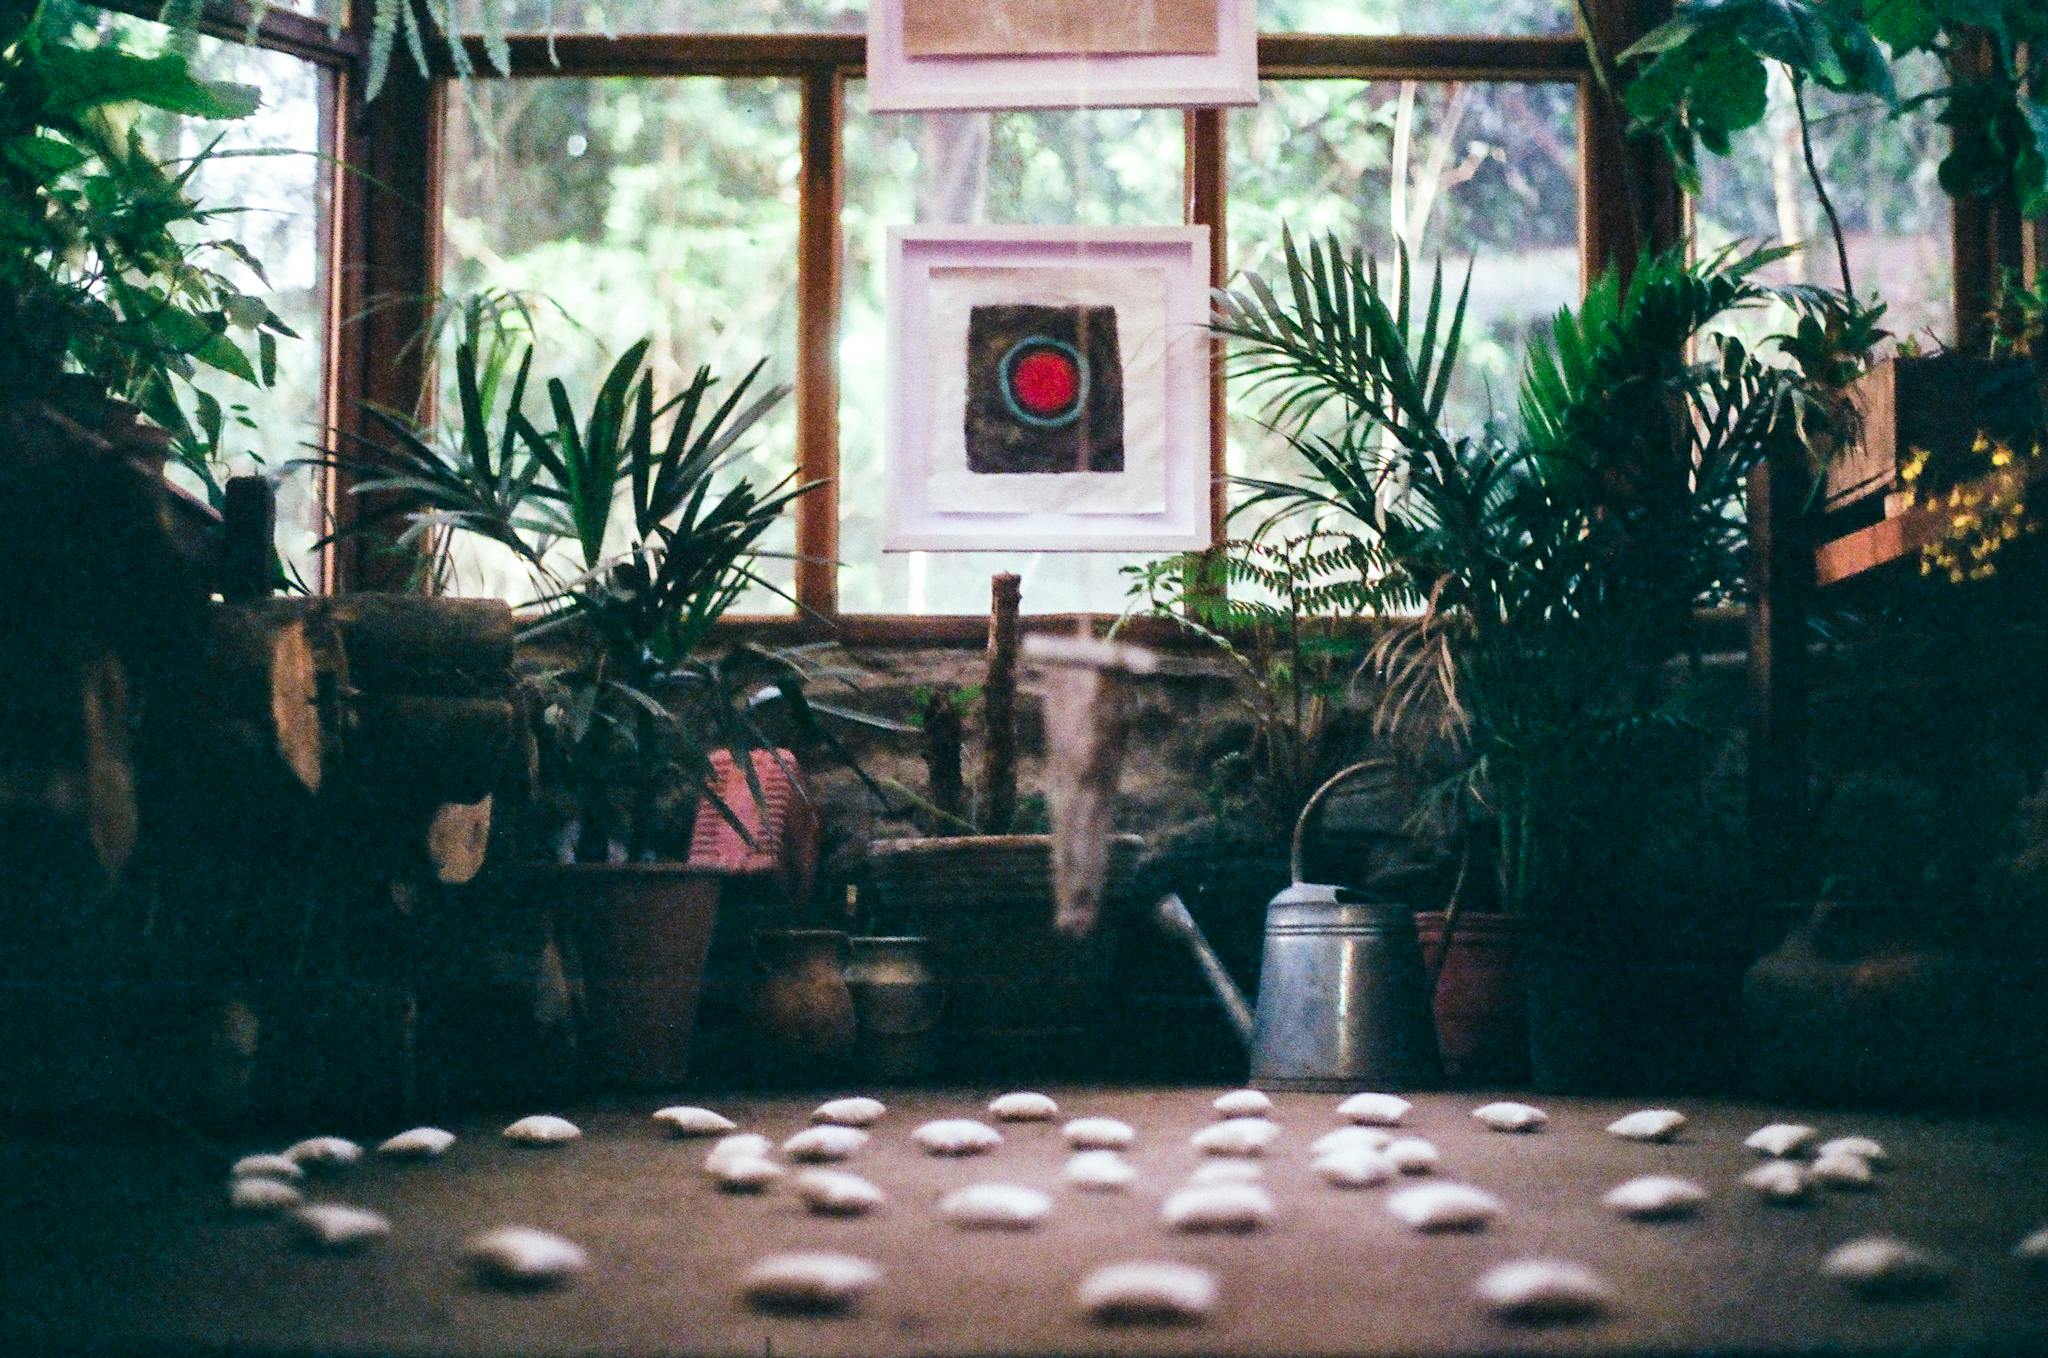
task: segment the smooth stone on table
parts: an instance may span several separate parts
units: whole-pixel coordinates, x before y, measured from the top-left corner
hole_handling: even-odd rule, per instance
[[[1624,1139],[1651,1142],[1667,1142],[1673,1140],[1688,1120],[1682,1113],[1671,1109],[1646,1109],[1631,1113],[1609,1124],[1606,1130],[1611,1135]]]
[[[291,1184],[279,1180],[246,1175],[231,1179],[229,1191],[229,1205],[231,1210],[241,1213],[273,1213],[297,1206],[303,1201],[301,1191]]]
[[[723,1160],[738,1159],[766,1159],[773,1152],[773,1144],[767,1136],[757,1133],[736,1133],[720,1138],[706,1155],[705,1166],[706,1170],[715,1170],[717,1163]]]
[[[1694,1181],[1673,1176],[1651,1175],[1632,1179],[1609,1191],[1602,1200],[1606,1206],[1628,1217],[1641,1220],[1661,1220],[1694,1215],[1705,1202],[1708,1196],[1704,1187]]]
[[[999,1121],[1022,1122],[1051,1121],[1057,1117],[1059,1109],[1056,1101],[1044,1094],[1033,1092],[1014,1092],[999,1096],[989,1103],[988,1112]]]
[[[1789,1123],[1772,1123],[1758,1129],[1743,1141],[1746,1148],[1777,1158],[1789,1158],[1802,1154],[1819,1140],[1819,1130],[1805,1124]]]
[[[1256,1161],[1237,1158],[1219,1158],[1209,1160],[1195,1167],[1189,1176],[1189,1182],[1196,1184],[1221,1183],[1255,1183],[1264,1180],[1264,1170]]]
[[[748,1154],[733,1154],[712,1158],[706,1165],[720,1190],[738,1194],[760,1192],[782,1176],[785,1170],[764,1156]]]
[[[849,1308],[883,1276],[880,1267],[867,1260],[840,1253],[810,1251],[779,1254],[761,1259],[748,1268],[741,1278],[741,1290],[746,1299],[757,1308],[776,1311],[833,1312]]]
[[[1505,1263],[1490,1270],[1477,1281],[1474,1292],[1496,1315],[1511,1321],[1538,1322],[1584,1318],[1599,1314],[1612,1305],[1613,1289],[1590,1269],[1573,1261],[1534,1259]]]
[[[1239,1156],[1262,1156],[1278,1138],[1280,1129],[1276,1123],[1262,1117],[1247,1116],[1231,1118],[1208,1126],[1193,1134],[1190,1141],[1194,1148],[1208,1155]]]
[[[523,1117],[505,1127],[501,1134],[505,1140],[520,1145],[540,1148],[560,1146],[581,1136],[581,1130],[575,1124],[558,1116],[541,1114]]]
[[[1940,1289],[1948,1281],[1951,1270],[1945,1262],[1917,1247],[1892,1237],[1876,1236],[1855,1240],[1831,1250],[1823,1265],[1823,1273],[1845,1283],[1860,1294],[1874,1298],[1891,1298],[1923,1295]]]
[[[1242,1232],[1255,1230],[1270,1223],[1275,1211],[1273,1198],[1258,1184],[1227,1183],[1194,1185],[1178,1189],[1167,1197],[1162,1206],[1162,1220],[1171,1228],[1187,1232]]]
[[[804,1162],[825,1162],[845,1160],[869,1144],[870,1134],[856,1127],[827,1124],[810,1127],[789,1137],[782,1144],[782,1152],[793,1160]]]
[[[1062,1178],[1076,1189],[1095,1192],[1118,1191],[1130,1186],[1137,1178],[1136,1168],[1118,1152],[1109,1150],[1086,1150],[1072,1154],[1062,1171]]]
[[[230,1177],[259,1177],[289,1182],[296,1182],[305,1178],[305,1170],[296,1160],[285,1154],[277,1153],[259,1153],[245,1156],[235,1161],[230,1169]]]
[[[1227,1118],[1260,1117],[1272,1112],[1273,1106],[1271,1098],[1262,1091],[1247,1088],[1229,1092],[1218,1097],[1211,1104],[1217,1113]]]
[[[708,1108],[686,1105],[678,1105],[659,1109],[651,1117],[673,1135],[680,1138],[727,1134],[737,1130],[737,1125],[732,1120]]]
[[[1875,1169],[1886,1167],[1889,1163],[1889,1155],[1881,1143],[1867,1136],[1851,1135],[1832,1139],[1821,1144],[1816,1151],[1817,1158],[1824,1159],[1833,1155],[1851,1155],[1863,1160]]]
[[[1139,1261],[1105,1266],[1090,1272],[1077,1289],[1076,1300],[1082,1311],[1101,1322],[1197,1322],[1213,1310],[1219,1293],[1215,1278],[1207,1271],[1191,1265],[1164,1261]]]
[[[1408,1100],[1392,1094],[1367,1092],[1355,1094],[1339,1102],[1337,1113],[1354,1124],[1388,1127],[1401,1125],[1413,1107]]]
[[[2012,1252],[2015,1258],[2037,1265],[2048,1264],[2048,1226],[2031,1233],[2020,1241],[2014,1248]]]
[[[1390,1141],[1380,1153],[1394,1164],[1401,1173],[1414,1175],[1431,1173],[1441,1161],[1440,1153],[1434,1143],[1419,1137],[1397,1137]]]
[[[1812,1194],[1813,1183],[1805,1167],[1793,1160],[1773,1159],[1754,1167],[1743,1175],[1743,1182],[1761,1195],[1766,1201],[1783,1205],[1791,1205],[1810,1201]]]
[[[1396,1163],[1383,1153],[1359,1147],[1334,1151],[1320,1156],[1313,1162],[1312,1169],[1324,1182],[1339,1188],[1360,1188],[1376,1186],[1392,1180],[1400,1171]]]
[[[1870,1163],[1859,1156],[1839,1152],[1817,1158],[1807,1169],[1808,1177],[1814,1182],[1837,1190],[1858,1191],[1876,1188],[1876,1179]]]
[[[1540,1109],[1524,1103],[1508,1101],[1487,1104],[1474,1110],[1471,1116],[1492,1130],[1509,1133],[1524,1133],[1540,1130],[1548,1123],[1548,1115]]]
[[[939,1204],[939,1212],[956,1226],[980,1229],[1026,1229],[1036,1226],[1049,1214],[1052,1204],[1050,1197],[1036,1189],[1004,1183],[982,1183],[961,1188],[947,1195]]]
[[[1481,1228],[1501,1214],[1502,1204],[1493,1194],[1468,1185],[1441,1183],[1407,1188],[1389,1195],[1384,1204],[1387,1211],[1405,1224],[1423,1232],[1474,1230]]]
[[[362,1147],[356,1142],[337,1136],[318,1136],[299,1141],[285,1151],[284,1155],[303,1169],[338,1169],[356,1165],[363,1157]]]
[[[953,1156],[985,1153],[1002,1143],[1001,1133],[981,1122],[970,1119],[942,1119],[924,1123],[912,1133],[912,1139],[929,1154]]]
[[[424,1126],[404,1131],[388,1138],[376,1148],[381,1156],[396,1159],[434,1159],[445,1153],[457,1141],[454,1134],[438,1127]]]
[[[1311,1153],[1317,1156],[1363,1150],[1381,1153],[1396,1139],[1393,1134],[1378,1127],[1368,1126],[1349,1126],[1332,1131],[1318,1138],[1311,1146]]]
[[[882,1207],[886,1200],[882,1190],[865,1178],[847,1171],[815,1168],[802,1171],[795,1180],[795,1188],[799,1197],[811,1211],[822,1215],[843,1216],[862,1215]]]
[[[881,1101],[867,1097],[850,1097],[827,1101],[812,1112],[811,1119],[814,1123],[830,1124],[858,1128],[868,1127],[879,1121],[886,1113],[886,1107]]]
[[[335,1203],[314,1203],[303,1205],[291,1211],[288,1220],[300,1242],[308,1248],[336,1253],[352,1252],[391,1235],[391,1225],[388,1219],[376,1211]]]
[[[587,1268],[590,1262],[586,1250],[559,1235],[531,1227],[505,1226],[475,1236],[464,1246],[463,1257],[478,1280],[496,1286],[519,1289],[559,1286]]]
[[[1063,1135],[1070,1145],[1077,1149],[1102,1149],[1121,1150],[1129,1147],[1135,1141],[1135,1132],[1127,1123],[1109,1117],[1083,1117],[1068,1121],[1063,1128]]]

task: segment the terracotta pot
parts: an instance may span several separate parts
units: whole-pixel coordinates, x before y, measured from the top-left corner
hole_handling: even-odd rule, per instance
[[[588,1076],[600,1085],[641,1088],[676,1084],[686,1075],[704,967],[716,917],[722,879],[680,863],[551,865],[533,870],[532,883],[559,914],[580,975],[582,996],[582,1051]]]
[[[1418,912],[1415,917],[1425,967],[1438,970],[1432,1009],[1447,1078],[1456,1084],[1505,1086],[1526,1080],[1529,1071],[1528,1016],[1524,954],[1533,929],[1525,918],[1495,913],[1461,914],[1445,954],[1443,933],[1447,912]]]
[[[847,934],[833,929],[760,930],[755,937],[757,959],[763,969],[754,989],[754,1010],[757,1032],[769,1048],[773,1068],[757,1066],[752,1075],[811,1079],[834,1072],[850,1058],[857,1036],[856,1016],[846,974],[849,952]]]

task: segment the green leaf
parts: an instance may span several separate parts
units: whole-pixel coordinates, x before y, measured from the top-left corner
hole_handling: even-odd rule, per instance
[[[112,104],[137,103],[188,116],[228,120],[247,117],[260,106],[260,92],[254,88],[194,78],[184,57],[174,53],[145,58],[111,46],[85,47],[48,47],[42,51],[39,64],[47,87],[45,115],[61,119],[74,118],[88,110]]]
[[[276,336],[267,330],[258,334],[259,365],[261,376],[261,386],[270,387],[275,386],[277,373],[277,349]]]
[[[78,167],[90,159],[89,153],[61,138],[49,135],[25,135],[12,138],[5,143],[4,156],[6,160],[47,183]]]

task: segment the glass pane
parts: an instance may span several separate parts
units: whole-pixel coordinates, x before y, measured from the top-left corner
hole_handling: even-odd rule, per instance
[[[195,69],[203,77],[251,85],[262,91],[262,107],[248,120],[220,123],[145,112],[144,132],[159,155],[169,160],[193,156],[220,139],[191,181],[190,191],[202,205],[224,211],[208,225],[209,235],[234,241],[262,266],[267,286],[248,273],[242,283],[265,300],[298,337],[278,341],[276,384],[263,389],[206,368],[199,383],[228,409],[220,477],[261,471],[278,475],[278,546],[285,563],[311,588],[320,580],[316,543],[326,528],[321,476],[310,468],[282,470],[321,443],[327,425],[325,368],[327,223],[331,174],[320,156],[323,109],[332,93],[320,68],[277,52],[201,37],[192,52]],[[168,39],[167,31],[155,24],[121,20],[138,51]],[[207,262],[233,276],[243,270],[234,261],[216,256]],[[204,491],[194,478],[173,469],[196,493]]]
[[[1450,429],[1473,428],[1490,415],[1512,416],[1527,337],[1581,294],[1578,116],[1576,86],[1306,80],[1266,82],[1258,108],[1231,115],[1228,151],[1230,262],[1235,277],[1255,271],[1276,282],[1282,267],[1282,227],[1300,240],[1332,233],[1392,266],[1398,244],[1405,246],[1421,278],[1442,258],[1448,293],[1472,270],[1462,350],[1444,416]],[[1292,453],[1258,420],[1260,401],[1231,382],[1229,466],[1237,474],[1290,477],[1298,470]]]
[[[916,553],[884,556],[880,551],[885,353],[883,260],[887,229],[898,224],[1160,225],[1182,219],[1184,121],[1174,110],[1105,110],[999,114],[869,115],[862,83],[849,85],[845,139],[845,273],[840,350],[840,606],[846,613],[951,614],[987,612],[990,574],[1009,570],[1022,576],[1025,612],[1119,612],[1125,592],[1119,567],[1148,557],[1113,553]]]
[[[468,30],[477,32],[484,24],[487,4],[491,6],[505,32],[719,33],[864,32],[866,0],[456,0]]]
[[[540,418],[544,378],[560,377],[582,413],[617,355],[646,337],[658,395],[672,394],[703,364],[730,384],[765,357],[764,379],[787,384],[796,365],[796,266],[799,88],[789,80],[698,78],[474,81],[466,98],[450,98],[446,132],[443,289],[453,299],[489,293],[511,294],[525,307],[537,335],[532,414]],[[757,426],[731,471],[765,488],[795,469],[795,404],[786,398]],[[530,594],[510,560],[467,543],[458,565],[457,587],[519,600]],[[794,516],[786,514],[764,541],[760,573],[785,591],[794,587]],[[755,587],[737,605],[742,613],[788,612],[792,606],[770,589]]]
[[[1336,34],[1548,34],[1573,32],[1578,14],[1573,0],[1260,0],[1259,12],[1261,31]]]
[[[1926,107],[1894,120],[1881,103],[1810,89],[1807,96],[1816,162],[1843,227],[1855,289],[1865,299],[1875,291],[1887,305],[1886,326],[1895,336],[1954,340],[1951,205],[1937,182],[1937,167],[1947,148],[1947,135]],[[1737,238],[1756,243],[1804,243],[1805,249],[1778,266],[1777,278],[1841,286],[1841,271],[1833,241],[1805,168],[1790,86],[1774,71],[1765,121],[1739,138],[1730,157],[1701,154],[1703,190],[1695,205],[1695,231],[1701,249],[1712,249]],[[1921,53],[1900,64],[1896,76],[1903,97],[1946,83],[1937,60]],[[1745,332],[1767,333],[1785,318],[1756,313],[1743,322]]]

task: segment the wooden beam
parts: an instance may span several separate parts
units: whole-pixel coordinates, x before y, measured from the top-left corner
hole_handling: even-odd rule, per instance
[[[1575,36],[1357,35],[1261,34],[1257,47],[1261,77],[1342,77],[1370,79],[1545,81],[1573,81],[1587,70],[1586,48]]]
[[[1749,477],[1748,521],[1750,534],[1751,586],[1749,665],[1751,712],[1748,758],[1748,794],[1753,886],[1762,901],[1797,899],[1803,889],[1801,849],[1808,815],[1806,746],[1809,688],[1807,653],[1813,565],[1804,512],[1811,489],[1810,473],[1801,457],[1786,456],[1756,468]]]
[[[1685,205],[1669,160],[1658,148],[1627,135],[1628,116],[1603,84],[1612,85],[1620,79],[1612,59],[1671,15],[1670,0],[1585,0],[1594,23],[1588,39],[1601,58],[1597,70],[1588,51],[1580,94],[1580,117],[1583,275],[1589,280],[1611,264],[1627,273],[1642,250],[1674,247],[1685,236]]]
[[[273,4],[267,6],[255,27],[253,45],[331,67],[350,65],[360,58],[365,49],[362,34],[368,31],[356,25],[332,26],[325,20]],[[200,32],[239,44],[250,42],[251,5],[244,0],[207,0],[190,26]],[[165,7],[160,0],[93,0],[103,8],[155,21],[160,19]]]
[[[857,34],[623,34],[614,38],[592,33],[518,36],[509,37],[510,74],[521,77],[697,74],[753,77],[798,76],[821,70],[853,75],[865,69],[865,38]],[[464,39],[471,62],[478,72],[494,72],[487,48],[479,37]],[[437,74],[452,76],[443,51],[437,57]]]
[[[1210,234],[1210,287],[1219,289],[1227,282],[1229,247],[1227,216],[1227,112],[1213,109],[1187,113],[1184,179],[1187,223],[1208,227]],[[1225,536],[1228,502],[1225,479],[1227,472],[1227,399],[1224,368],[1225,348],[1219,337],[1209,339],[1211,353],[1210,402],[1210,507],[1211,541],[1219,541]]]
[[[1938,506],[1911,509],[1821,544],[1814,553],[1814,584],[1823,589],[1917,554],[1940,539],[1952,511]],[[1964,490],[1989,495],[2003,473],[1995,473],[1965,484]],[[2048,469],[2030,467],[2029,484],[2036,487],[2048,480]]]
[[[797,550],[795,593],[800,606],[824,617],[836,616],[839,507],[838,458],[840,397],[837,348],[840,318],[842,238],[839,212],[843,191],[841,156],[843,79],[831,69],[817,69],[804,74],[801,111],[798,249],[797,459],[800,482],[823,482],[796,502]]]

